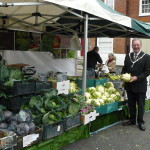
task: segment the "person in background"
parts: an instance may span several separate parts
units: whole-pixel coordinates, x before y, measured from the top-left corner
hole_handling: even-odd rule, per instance
[[[108,68],[110,73],[115,73],[116,71],[116,58],[114,54],[113,53],[109,53],[108,55],[108,59],[105,64]]]
[[[144,118],[144,108],[146,95],[147,87],[147,76],[149,76],[150,74],[150,56],[142,51],[141,52],[142,44],[142,43],[140,39],[133,39],[132,42],[132,46],[133,52],[126,55],[123,68],[122,70],[122,74],[126,73],[130,73],[131,74],[131,78],[130,82],[125,82],[125,83],[124,87],[127,93],[128,102],[129,112],[130,116],[128,121],[123,123],[124,126],[132,125],[136,125],[136,121],[137,121],[139,129],[143,131],[147,130],[146,129],[144,123],[143,116]],[[137,105],[138,111],[136,108]]]
[[[99,47],[94,47],[92,51],[91,49],[91,51],[87,52],[87,76],[90,77],[94,77],[95,79],[95,67],[97,63],[97,62],[101,64],[103,63],[103,62],[98,52],[99,52]]]

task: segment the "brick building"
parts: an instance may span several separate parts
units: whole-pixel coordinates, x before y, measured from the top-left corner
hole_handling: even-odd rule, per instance
[[[148,0],[101,0],[109,6],[111,7],[115,10],[125,15],[143,22],[150,23],[150,1]],[[123,54],[127,53],[131,51],[130,48],[130,38],[112,38],[114,39],[106,38],[97,38],[97,44],[100,48],[102,51],[102,53],[107,53],[112,52],[118,54]],[[147,52],[147,51],[150,46],[150,39],[142,39],[143,43],[143,48],[146,50],[143,50]],[[93,43],[93,40],[89,39],[91,43],[91,40]],[[94,45],[92,44],[90,44],[90,45]]]

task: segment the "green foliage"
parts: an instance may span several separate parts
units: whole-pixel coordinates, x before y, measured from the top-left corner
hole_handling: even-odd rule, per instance
[[[16,50],[28,50],[29,48],[29,43],[28,39],[21,38],[17,38],[19,39],[16,39]]]
[[[47,51],[52,52],[53,48],[53,41],[54,35],[50,33],[45,34],[43,35],[41,43],[42,43],[41,50],[42,51]]]
[[[1,82],[8,80],[10,76],[10,68],[6,67],[1,61],[0,64],[0,81],[3,81]]]
[[[32,96],[29,102],[29,105],[32,109],[36,104],[36,106],[41,107],[43,106],[43,98],[42,100],[41,96],[37,95],[39,96]]]

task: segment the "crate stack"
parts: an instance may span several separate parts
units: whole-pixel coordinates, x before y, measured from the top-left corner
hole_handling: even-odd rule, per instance
[[[3,85],[1,88],[5,93],[7,96],[7,98],[1,98],[0,101],[2,105],[6,106],[7,109],[12,111],[16,113],[19,112],[21,105],[29,101],[31,97],[31,96],[39,94],[43,92],[43,90],[52,88],[52,83],[50,82],[39,81],[33,80],[22,80],[20,81],[14,81],[13,87],[7,87]]]

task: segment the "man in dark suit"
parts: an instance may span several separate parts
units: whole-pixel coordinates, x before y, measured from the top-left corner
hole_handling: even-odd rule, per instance
[[[147,87],[147,76],[149,76],[150,74],[150,56],[141,51],[142,43],[140,39],[133,39],[132,42],[132,46],[133,52],[126,55],[123,68],[122,70],[122,74],[125,73],[129,73],[131,74],[131,78],[130,82],[125,82],[125,89],[127,93],[128,100],[128,104],[130,116],[129,121],[123,123],[123,125],[127,126],[128,125],[136,125],[136,120],[138,124],[140,130],[145,131],[144,120],[143,121],[144,112],[144,108],[146,95]],[[139,113],[136,113],[136,106],[137,104],[138,112]]]

